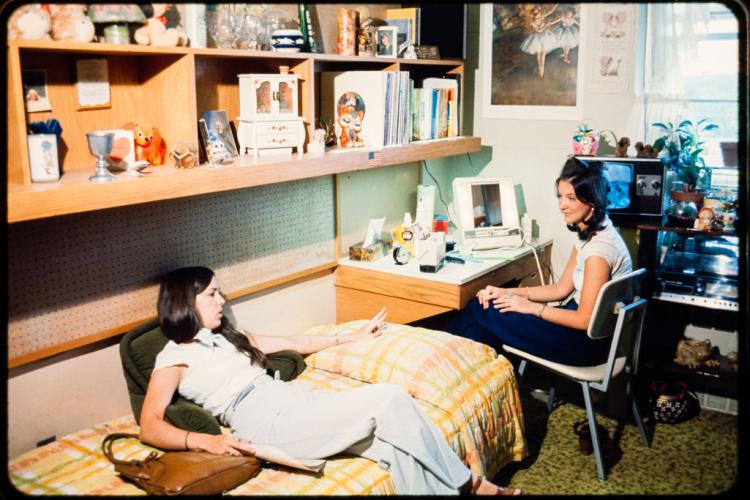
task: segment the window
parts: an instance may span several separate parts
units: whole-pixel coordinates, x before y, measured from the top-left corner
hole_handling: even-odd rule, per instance
[[[704,118],[719,125],[718,129],[701,138],[705,141],[704,158],[708,166],[722,166],[723,162],[720,142],[738,142],[739,49],[737,17],[724,5],[717,3],[652,4],[649,9],[649,25],[646,55],[647,61],[644,107],[648,125],[656,121],[678,121],[684,119],[698,120]],[[653,140],[657,132],[651,129],[649,139]]]

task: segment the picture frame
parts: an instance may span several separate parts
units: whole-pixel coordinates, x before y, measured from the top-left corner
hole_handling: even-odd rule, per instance
[[[22,70],[22,81],[26,111],[30,113],[48,111],[52,110],[47,87],[46,70],[40,69]]]
[[[76,85],[78,104],[78,110],[99,109],[111,108],[110,95],[110,88],[108,68],[108,62],[106,58],[89,58],[76,60]]]
[[[583,93],[586,30],[588,6],[582,3],[570,4],[482,4],[480,12],[480,62],[483,117],[490,118],[579,120],[583,118]],[[564,42],[560,36],[561,31],[565,32]]]
[[[395,26],[381,26],[377,28],[376,37],[376,56],[381,57],[397,57],[398,51],[398,28]]]

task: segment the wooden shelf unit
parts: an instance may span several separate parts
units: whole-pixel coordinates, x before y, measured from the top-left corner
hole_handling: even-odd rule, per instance
[[[185,171],[176,169],[170,162],[163,166],[150,168],[155,172],[145,177],[131,177],[119,173],[117,182],[102,185],[89,182],[95,162],[87,147],[85,133],[92,130],[121,128],[126,122],[140,122],[157,126],[168,145],[186,139],[198,145],[197,119],[207,110],[223,109],[235,124],[239,111],[238,73],[276,73],[283,64],[300,77],[300,109],[309,137],[320,115],[317,105],[319,99],[318,76],[321,71],[358,70],[408,70],[418,83],[424,78],[449,74],[463,75],[464,63],[459,60],[408,60],[392,58],[301,53],[289,54],[273,52],[178,47],[168,48],[128,45],[8,40],[8,113],[8,222],[12,223],[62,215],[257,186],[376,167],[369,164],[367,151],[330,152],[323,155],[296,154],[288,157],[251,158],[243,157],[233,165],[216,168],[202,167]],[[60,147],[61,180],[53,183],[31,183],[25,128],[30,121],[44,121],[50,118],[60,121],[63,131]],[[105,109],[77,110],[75,60],[95,57],[108,59],[111,106]],[[379,167],[479,151],[480,138],[458,137],[383,148]],[[26,69],[45,69],[52,111],[25,113],[21,72]]]

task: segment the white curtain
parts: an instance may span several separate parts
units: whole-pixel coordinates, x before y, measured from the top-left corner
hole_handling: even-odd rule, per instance
[[[709,3],[659,3],[647,5],[647,15],[646,40],[644,68],[644,88],[636,92],[636,100],[627,129],[630,137],[644,137],[646,143],[652,143],[662,133],[650,125],[655,122],[675,122],[688,118],[692,119],[688,102],[682,100],[685,78],[682,70],[695,62],[698,42],[706,36],[709,17]]]

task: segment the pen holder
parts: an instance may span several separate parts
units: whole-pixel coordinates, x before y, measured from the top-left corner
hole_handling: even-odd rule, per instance
[[[357,243],[349,247],[349,259],[359,261],[372,262],[381,258],[387,254],[389,245],[387,241],[379,240],[373,244],[365,247],[362,242]]]

